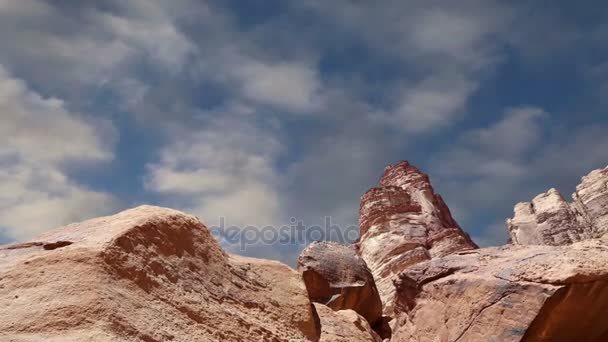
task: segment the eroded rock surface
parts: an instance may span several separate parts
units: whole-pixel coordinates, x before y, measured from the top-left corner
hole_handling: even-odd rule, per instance
[[[0,247],[0,341],[11,341],[268,341],[317,340],[320,333],[316,324],[314,311],[298,272],[278,262],[226,255],[205,227],[194,217],[171,209],[143,206],[114,215],[67,226],[44,234],[28,243]]]
[[[608,309],[608,240],[589,240],[562,247],[546,246],[514,246],[482,249],[458,253],[411,266],[401,273],[396,283],[397,291],[395,307],[398,314],[391,341],[608,341],[608,318],[605,314]]]
[[[321,333],[320,342],[380,342],[383,340],[372,329],[366,319],[361,316],[352,310],[342,310],[336,311],[322,304],[316,303],[314,305],[319,316],[321,327]]]
[[[352,309],[372,324],[376,323],[382,316],[382,303],[372,275],[365,262],[351,246],[342,245],[332,242],[313,242],[303,250],[298,260],[298,269],[301,273],[311,301],[324,304],[335,310],[343,310]]]
[[[583,178],[581,184],[577,186],[572,203],[566,202],[563,197],[557,190],[553,189],[536,197],[530,202],[516,204],[513,217],[507,221],[510,237],[513,244],[522,245],[552,245],[556,246],[569,244],[587,239],[600,237],[608,233],[608,168],[601,170],[595,170]]]
[[[451,216],[450,211],[440,195],[435,193],[428,176],[405,161],[386,167],[377,187],[371,189],[362,196],[360,210],[360,241],[358,245],[359,252],[372,271],[384,305],[385,314],[392,315],[392,305],[395,291],[393,281],[401,271],[410,266],[432,258],[444,256],[457,251],[473,249],[477,247]]]

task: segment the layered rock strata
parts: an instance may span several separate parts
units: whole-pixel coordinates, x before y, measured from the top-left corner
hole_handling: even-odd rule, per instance
[[[372,271],[385,308],[384,313],[391,316],[392,306],[395,290],[393,282],[401,271],[410,266],[433,258],[448,255],[454,252],[478,248],[453,218],[441,196],[435,193],[428,176],[404,160],[396,165],[386,167],[377,187],[371,189],[362,196],[360,210],[360,240],[357,245],[360,254]]]

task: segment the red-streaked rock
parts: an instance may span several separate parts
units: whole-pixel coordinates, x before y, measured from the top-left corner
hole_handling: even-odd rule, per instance
[[[143,206],[114,215],[74,224],[48,232],[29,243],[0,247],[0,341],[171,341],[316,340],[320,333],[303,283],[297,272],[278,262],[226,255],[205,227],[194,217],[171,209]]]
[[[321,328],[321,334],[319,342],[380,342],[382,341],[376,332],[374,332],[367,321],[353,310],[342,310],[336,311],[322,304],[314,303],[314,306],[319,317]]]
[[[451,216],[449,209],[441,197],[435,193],[428,176],[407,162],[407,160],[386,168],[377,188],[372,188],[362,196],[360,210],[360,241],[358,245],[358,251],[372,271],[385,308],[385,314],[391,315],[394,292],[393,281],[399,272],[410,266],[420,262],[459,251],[473,249],[477,247]]]
[[[351,246],[347,246],[332,242],[313,242],[303,250],[298,260],[298,270],[302,275],[310,300],[319,303],[324,304],[335,310],[353,310],[362,316],[372,325],[382,318],[382,303],[372,275],[365,262]]]
[[[608,233],[608,168],[601,170],[596,170],[584,177],[581,184],[577,186],[572,203],[566,202],[563,197],[557,190],[553,189],[536,197],[530,202],[520,203],[515,206],[513,218],[507,221],[511,242],[518,245],[552,245],[556,246],[565,245],[587,239],[600,237]]]
[[[392,341],[599,341],[608,341],[608,318],[605,314],[608,309],[608,240],[588,240],[567,246],[515,246],[474,250],[454,254],[415,265],[402,272],[396,282],[397,293],[395,306],[397,315],[394,325]]]

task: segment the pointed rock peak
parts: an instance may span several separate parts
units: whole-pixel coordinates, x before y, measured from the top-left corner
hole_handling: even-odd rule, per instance
[[[443,199],[432,188],[429,177],[406,160],[386,168],[377,186],[365,193],[361,199],[359,223],[360,233],[359,252],[372,271],[385,306],[385,314],[390,315],[392,310],[391,304],[394,293],[393,281],[397,273],[411,265],[439,256],[443,256],[459,251],[473,249],[477,247],[455,221]]]
[[[382,177],[380,179],[379,184],[381,187],[386,186],[397,186],[405,189],[412,187],[419,189],[430,187],[430,181],[428,175],[424,173],[416,167],[409,163],[409,162],[405,160],[396,164],[387,166],[384,170]]]

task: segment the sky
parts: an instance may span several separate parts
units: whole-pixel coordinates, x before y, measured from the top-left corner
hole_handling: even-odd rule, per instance
[[[0,243],[27,240],[50,228],[144,204],[168,206],[196,215],[208,226],[218,225],[222,216],[228,225],[257,227],[303,221],[305,225],[321,224],[327,216],[339,227],[356,226],[360,195],[375,185],[385,166],[406,159],[430,175],[436,191],[444,197],[460,225],[482,246],[503,244],[507,238],[505,219],[512,216],[513,206],[555,186],[568,199],[583,175],[608,163],[608,6],[604,1],[448,1],[386,0],[382,1],[174,0],[84,1],[0,0]],[[227,251],[293,263],[303,244],[255,244],[244,250],[222,241]]]

